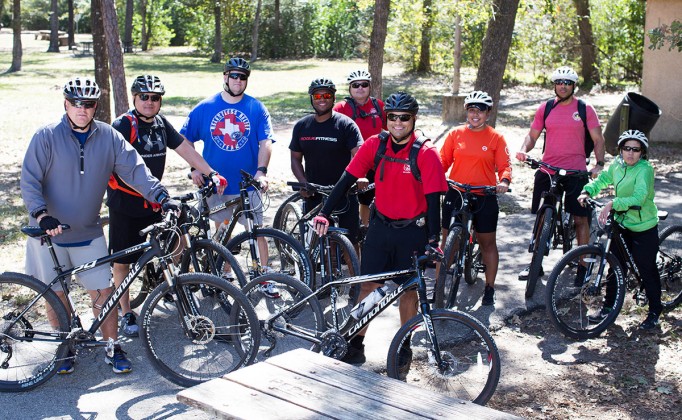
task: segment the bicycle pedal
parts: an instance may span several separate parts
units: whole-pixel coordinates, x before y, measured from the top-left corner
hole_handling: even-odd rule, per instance
[[[477,264],[475,268],[477,273],[485,273],[486,269],[487,268],[485,264]]]

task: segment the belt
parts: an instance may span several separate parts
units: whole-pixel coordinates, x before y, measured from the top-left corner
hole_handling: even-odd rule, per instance
[[[390,228],[400,229],[408,227],[413,224],[420,228],[425,226],[426,224],[425,216],[422,214],[410,219],[392,219],[385,216],[378,211],[375,211],[376,216],[387,226],[392,227]]]

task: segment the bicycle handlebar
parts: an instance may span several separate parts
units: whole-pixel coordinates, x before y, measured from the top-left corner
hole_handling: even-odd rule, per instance
[[[253,186],[255,188],[260,191],[264,190],[261,186],[259,181],[255,180],[255,178],[249,173],[242,169],[240,169],[240,171],[242,178],[242,182],[244,182],[249,185]]]
[[[447,182],[451,188],[458,188],[470,193],[476,191],[484,191],[486,195],[496,195],[496,191],[497,187],[495,186],[476,186],[468,184],[464,184],[448,179]],[[508,188],[508,192],[512,192],[511,188]]]
[[[526,160],[523,162],[528,165],[533,169],[537,169],[541,167],[554,171],[561,176],[571,176],[588,175],[592,174],[588,171],[571,169],[566,169],[557,167],[546,163],[540,160],[535,159],[529,156],[526,156]]]
[[[320,193],[326,195],[330,194],[334,186],[332,185],[328,186],[307,182],[300,182],[288,181],[287,184],[292,187],[292,190],[297,191],[304,190],[311,193]]]

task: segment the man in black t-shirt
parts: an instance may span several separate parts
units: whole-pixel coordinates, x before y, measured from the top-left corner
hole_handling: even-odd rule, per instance
[[[299,182],[309,182],[324,185],[334,185],[338,181],[352,157],[363,142],[359,128],[351,118],[332,110],[334,104],[336,88],[333,82],[326,78],[320,78],[312,81],[308,91],[311,103],[315,113],[299,120],[294,127],[290,147],[292,172]],[[349,230],[349,239],[355,244],[358,238],[359,228],[359,214],[357,197],[351,196],[337,207],[347,210],[339,215],[339,226]],[[305,210],[311,209],[321,202],[322,197],[309,195],[302,190],[301,194],[305,197]]]
[[[129,141],[141,156],[152,174],[160,180],[164,174],[167,148],[173,149],[192,166],[211,178],[221,193],[227,184],[224,178],[212,169],[186,139],[176,131],[166,118],[159,113],[165,90],[158,77],[150,75],[143,75],[136,78],[131,87],[134,108],[116,119],[111,125]],[[136,191],[127,185],[114,173],[110,178],[107,190],[107,205],[109,209],[109,251],[113,253],[143,242],[145,238],[139,237],[139,231],[148,226],[161,220],[156,203],[149,203]],[[121,322],[123,333],[128,336],[137,336],[139,332],[135,316],[130,307],[129,295],[127,291],[119,301],[123,315]],[[120,285],[129,272],[129,265],[139,259],[140,253],[129,255],[113,264],[113,277],[116,288]]]

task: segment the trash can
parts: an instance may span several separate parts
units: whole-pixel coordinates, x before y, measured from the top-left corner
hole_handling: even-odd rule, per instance
[[[642,95],[632,92],[628,92],[609,119],[603,134],[606,145],[606,151],[612,155],[617,155],[617,142],[619,137],[622,132],[620,125],[621,117],[621,110],[626,104],[629,111],[627,129],[636,129],[642,131],[648,138],[650,132],[655,125],[661,114],[661,110],[654,102]]]

